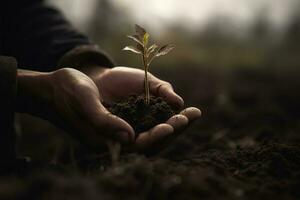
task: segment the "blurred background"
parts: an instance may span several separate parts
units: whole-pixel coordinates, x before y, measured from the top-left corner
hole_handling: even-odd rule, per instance
[[[244,0],[188,0],[184,1],[166,0],[162,1],[158,0],[147,1],[131,0],[56,0],[48,0],[49,4],[53,5],[60,9],[73,24],[82,32],[86,34],[114,57],[119,65],[139,65],[134,57],[120,51],[122,47],[129,43],[125,36],[133,32],[136,23],[146,28],[154,40],[163,43],[169,42],[176,44],[177,48],[173,55],[164,58],[156,65],[173,64],[170,66],[186,63],[193,65],[210,65],[228,67],[239,65],[246,65],[261,66],[271,62],[279,64],[278,59],[289,65],[296,65],[299,61],[295,51],[299,49],[300,15],[300,2],[296,0],[254,0],[250,1]],[[160,66],[152,66],[155,68]]]
[[[122,51],[121,49],[132,42],[125,36],[134,32],[134,24],[138,24],[144,27],[150,34],[152,39],[159,44],[171,43],[176,45],[176,49],[167,56],[157,59],[153,64],[150,70],[155,75],[172,83],[175,89],[185,100],[188,106],[193,105],[201,108],[203,112],[203,119],[186,132],[192,137],[207,135],[209,138],[225,130],[232,130],[237,127],[249,130],[259,123],[265,127],[271,127],[275,124],[280,125],[282,119],[287,120],[292,116],[299,116],[299,96],[300,30],[300,0],[187,0],[183,1],[169,0],[153,0],[149,1],[129,0],[47,0],[48,4],[61,10],[69,21],[80,31],[87,35],[93,42],[98,44],[103,49],[120,65],[141,68],[141,61],[136,55]],[[50,137],[57,131],[49,125],[43,127],[39,124],[35,126],[23,126],[23,132],[29,133],[34,137],[24,137],[24,152],[29,151],[33,148],[27,148],[32,140],[27,138],[34,138],[36,144],[44,140],[45,132],[51,132]],[[40,145],[53,155],[56,150],[53,146],[61,144],[55,141],[55,145]],[[39,160],[46,157],[41,153]],[[38,152],[26,152],[31,155]]]

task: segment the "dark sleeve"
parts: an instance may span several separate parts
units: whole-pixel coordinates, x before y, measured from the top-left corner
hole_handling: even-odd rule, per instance
[[[6,161],[15,158],[15,145],[14,122],[15,101],[16,91],[16,84],[17,64],[15,59],[11,57],[0,56],[0,95],[1,93],[0,100],[0,155],[1,159],[0,164],[2,160]]]
[[[16,57],[18,61],[18,65],[27,69],[42,71],[49,71],[57,69],[59,60],[66,54],[68,54],[78,47],[84,46],[86,51],[90,52],[94,56],[98,58],[95,61],[98,65],[100,61],[101,65],[113,65],[109,58],[98,48],[90,44],[90,43],[86,37],[76,31],[64,18],[61,13],[54,9],[45,5],[42,1],[36,0],[7,0],[2,5],[3,25],[2,29],[4,33],[3,42],[4,50],[4,54]]]

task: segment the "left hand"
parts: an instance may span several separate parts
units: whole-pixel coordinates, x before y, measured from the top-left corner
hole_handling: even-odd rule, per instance
[[[132,94],[140,94],[144,92],[143,82],[144,84],[144,72],[143,70],[125,67],[117,67],[110,69],[105,69],[97,67],[89,69],[85,72],[95,83],[99,90],[100,95],[103,100],[108,103],[112,103],[127,97]],[[161,143],[166,141],[166,138],[173,138],[183,131],[193,121],[201,116],[201,111],[193,107],[184,109],[180,114],[173,116],[165,123],[159,124],[147,131],[140,133],[134,144],[133,148],[139,151],[142,151],[156,147],[161,146]],[[175,93],[170,83],[159,79],[150,73],[148,73],[150,92],[152,95],[161,97],[170,104],[178,108],[183,108],[184,102],[182,98]]]

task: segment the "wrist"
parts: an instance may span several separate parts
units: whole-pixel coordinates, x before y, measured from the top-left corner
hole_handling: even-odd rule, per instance
[[[22,112],[29,113],[35,115],[41,116],[41,115],[45,114],[46,109],[49,108],[50,103],[52,98],[52,91],[51,82],[49,79],[51,73],[41,72],[26,70],[19,69],[17,72],[17,101],[16,112]]]

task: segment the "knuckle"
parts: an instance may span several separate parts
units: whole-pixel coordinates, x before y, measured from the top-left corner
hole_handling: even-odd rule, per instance
[[[173,90],[173,88],[171,84],[168,82],[164,81],[160,83],[159,83],[156,88],[156,93],[159,94],[163,94],[161,93],[169,89]]]
[[[62,68],[55,71],[55,73],[59,75],[64,76],[69,75],[72,70],[71,68]]]
[[[164,81],[164,85],[167,87],[168,87],[172,88],[172,84],[166,81]]]
[[[173,92],[173,87],[171,83],[165,81],[163,82],[161,87],[165,89],[171,89]]]

